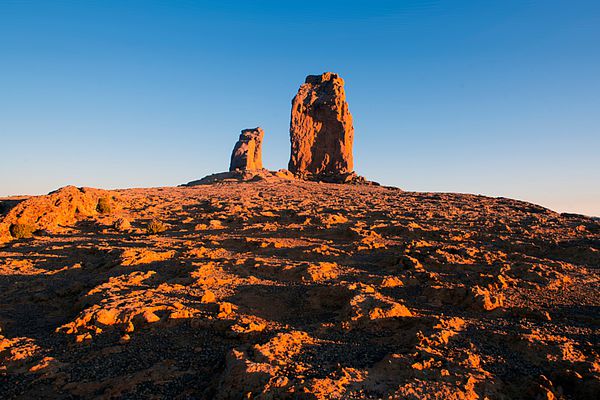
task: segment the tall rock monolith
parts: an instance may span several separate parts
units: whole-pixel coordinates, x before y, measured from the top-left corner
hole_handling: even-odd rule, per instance
[[[259,170],[263,168],[262,161],[262,143],[264,132],[262,128],[258,127],[253,129],[248,129],[242,130],[238,141],[234,147],[231,158],[229,171],[244,170]]]
[[[322,177],[336,178],[350,175],[353,171],[353,143],[354,133],[352,116],[349,111],[344,88],[344,80],[335,73],[327,72],[320,75],[309,75],[292,101],[291,119],[290,126],[291,154],[288,167],[290,171],[298,176],[309,179],[318,179]]]

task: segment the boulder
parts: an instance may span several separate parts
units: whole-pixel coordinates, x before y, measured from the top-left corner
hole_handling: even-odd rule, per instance
[[[234,147],[231,158],[229,171],[233,171],[240,170],[244,171],[249,170],[259,170],[263,168],[262,163],[262,143],[264,132],[260,127],[249,129],[242,130],[238,141]]]
[[[0,244],[13,240],[15,228],[19,230],[28,229],[35,231],[45,231],[53,233],[63,233],[77,222],[86,218],[99,215],[98,204],[100,199],[110,199],[115,212],[118,207],[117,193],[93,188],[79,188],[72,186],[67,186],[42,196],[33,196],[26,199],[13,206],[5,215],[0,216]]]
[[[349,111],[344,89],[344,80],[334,73],[328,72],[319,75],[309,75],[292,101],[291,120],[290,126],[291,154],[288,169],[296,175],[307,179],[324,180],[323,178],[344,181],[343,177],[353,173],[353,155],[352,150],[354,133],[352,116]]]

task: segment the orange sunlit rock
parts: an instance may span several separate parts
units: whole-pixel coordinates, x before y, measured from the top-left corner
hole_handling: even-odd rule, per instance
[[[234,148],[232,153],[229,171],[242,170],[259,170],[263,168],[262,159],[262,143],[264,135],[263,129],[259,127],[252,129],[248,129],[242,130],[239,139]]]
[[[415,399],[538,398],[595,399],[600,389],[600,358],[596,344],[600,293],[597,268],[600,263],[600,221],[588,217],[560,214],[520,201],[462,194],[418,193],[371,185],[340,185],[293,178],[265,170],[250,180],[225,178],[213,184],[182,187],[103,191],[68,187],[44,196],[27,197],[0,215],[0,224],[36,223],[38,231],[28,238],[5,237],[0,253],[0,390],[5,398],[142,398],[150,393],[156,398],[315,398],[320,399],[411,398]],[[149,236],[145,227],[154,219],[169,226],[166,230]],[[110,197],[111,213],[96,211],[99,197]]]
[[[327,72],[320,75],[309,75],[292,101],[291,121],[290,125],[291,155],[288,168],[291,172],[303,177],[314,178],[325,176],[341,176],[353,172],[353,148],[354,132],[353,123],[346,99],[343,79],[334,73]]]

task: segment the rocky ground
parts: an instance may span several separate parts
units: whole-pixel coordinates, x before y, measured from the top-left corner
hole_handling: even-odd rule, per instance
[[[0,208],[0,389],[2,399],[90,398],[261,399],[297,398],[308,399],[408,398],[465,399],[488,398],[597,399],[600,392],[599,321],[600,221],[582,216],[559,214],[531,204],[508,199],[459,194],[414,193],[380,186],[326,184],[275,178],[250,182],[227,182],[188,187],[108,191],[67,187],[46,196],[5,200]],[[34,229],[33,237],[16,239],[17,226]]]

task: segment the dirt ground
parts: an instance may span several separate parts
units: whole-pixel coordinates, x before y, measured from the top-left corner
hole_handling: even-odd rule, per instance
[[[598,399],[600,391],[600,282],[600,221],[588,217],[561,214],[521,201],[462,194],[418,193],[380,186],[329,184],[280,179],[251,182],[224,182],[199,186],[107,191],[67,187],[45,196],[0,201],[0,363],[0,391],[2,399],[114,399],[245,399],[389,399]],[[34,237],[15,239],[12,233],[18,224],[34,227]],[[151,221],[158,230],[148,232]]]

